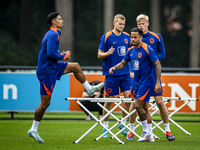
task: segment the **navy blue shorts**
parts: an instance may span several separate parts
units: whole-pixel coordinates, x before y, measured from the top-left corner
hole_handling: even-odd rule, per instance
[[[154,86],[151,85],[153,84],[142,84],[139,86],[135,86],[133,83],[131,89],[130,93],[130,97],[132,97],[136,99],[144,101],[149,102],[151,95],[154,90]]]
[[[130,90],[132,80],[129,74],[128,75],[112,76],[106,76],[105,81],[105,83],[104,94],[108,96],[112,96],[119,95],[119,93],[122,92]],[[120,87],[120,91],[119,90]]]
[[[63,75],[64,71],[68,64],[68,62],[61,62],[57,64],[57,69],[55,73],[56,74],[41,74],[37,73],[38,80],[40,81],[40,94],[43,95],[51,95],[53,91],[56,81],[56,80],[60,80],[61,76]]]

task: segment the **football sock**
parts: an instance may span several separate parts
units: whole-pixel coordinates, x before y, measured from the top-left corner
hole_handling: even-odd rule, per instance
[[[143,121],[141,121],[143,127],[143,131],[148,132],[147,121],[147,119]]]
[[[33,125],[32,123],[31,131],[33,131],[37,132],[40,121],[37,121],[33,120]]]
[[[126,120],[125,118],[122,122],[126,125],[127,118]],[[122,119],[123,119],[123,118],[122,117]]]
[[[164,124],[165,128],[165,133],[167,131],[172,132],[170,130],[169,123],[166,123]]]
[[[152,125],[153,124],[147,124],[148,128],[148,132],[152,133],[151,134],[151,138],[153,138]]]
[[[82,84],[86,90],[86,91],[90,91],[92,88],[92,87],[88,82],[87,80],[83,83]]]
[[[135,131],[134,126],[135,123],[129,123],[130,127],[131,130],[134,131]]]
[[[109,125],[109,122],[105,122],[104,120],[104,126],[105,124],[106,128],[109,128],[108,123]]]

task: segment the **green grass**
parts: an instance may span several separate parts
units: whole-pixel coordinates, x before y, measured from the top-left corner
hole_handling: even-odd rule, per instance
[[[95,124],[95,121],[71,120],[42,120],[39,127],[40,136],[44,139],[45,143],[39,144],[41,143],[36,142],[31,138],[27,136],[27,132],[30,128],[32,124],[32,120],[8,120],[0,120],[0,149],[5,150],[9,149],[21,150],[25,149],[26,150],[52,150],[57,149],[90,150],[107,150],[118,149],[122,150],[130,149],[155,150],[159,149],[164,150],[174,149],[185,150],[200,149],[199,145],[200,133],[200,122],[178,122],[179,126],[180,125],[189,132],[193,135],[188,135],[186,134],[172,123],[170,123],[171,130],[176,139],[175,141],[168,141],[165,136],[160,130],[156,128],[153,133],[161,138],[153,143],[138,143],[135,141],[139,138],[135,137],[134,141],[127,141],[125,137],[121,134],[117,136],[127,144],[119,144],[117,140],[108,138],[102,138],[98,141],[93,141],[102,133],[102,127],[99,125],[78,143],[76,144],[73,143],[93,125]],[[135,130],[140,135],[142,132],[142,128],[140,127]],[[110,126],[115,124],[117,121],[110,121]],[[118,130],[116,127],[113,131],[115,134]],[[161,125],[162,129],[164,126],[162,123]],[[83,114],[82,118],[86,117]]]
[[[80,119],[85,119],[86,116],[84,112],[45,112],[44,119]],[[178,120],[185,121],[195,121],[200,122],[200,114],[181,113],[177,113],[170,117],[174,120],[180,121]],[[14,114],[14,118],[19,119],[19,118],[23,119],[24,118],[28,119],[32,119],[34,115],[34,112],[18,112]],[[0,111],[0,119],[9,119],[11,118],[11,114],[5,111]],[[158,113],[157,113],[152,116],[153,121],[154,120],[161,120],[160,114]],[[119,118],[121,118],[121,112],[114,112],[113,114]],[[98,116],[98,112],[91,112],[96,116]]]

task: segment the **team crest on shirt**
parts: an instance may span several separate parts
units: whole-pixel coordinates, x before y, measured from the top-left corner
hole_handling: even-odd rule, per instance
[[[132,62],[133,70],[139,70],[139,61],[137,60],[133,60]]]
[[[154,43],[154,38],[150,38],[150,43],[154,44],[152,43]]]
[[[141,58],[142,57],[142,53],[140,51],[138,54],[138,58]]]
[[[127,45],[128,44],[128,40],[126,39],[124,39],[124,41]]]
[[[124,46],[119,46],[117,49],[119,57],[120,56],[124,56],[126,53],[126,47]]]

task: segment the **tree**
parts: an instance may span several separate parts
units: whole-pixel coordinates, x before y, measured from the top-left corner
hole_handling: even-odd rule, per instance
[[[200,20],[199,21],[200,17],[200,11],[199,13],[200,5],[200,0],[193,0],[192,9],[192,29],[193,33],[192,33],[193,35],[191,39],[190,61],[190,67],[193,68],[198,68],[199,66],[199,59],[200,55],[199,50],[200,52],[200,46],[199,42],[200,38],[199,34],[200,34],[199,30]]]
[[[112,0],[104,0],[104,33],[108,32],[108,31],[112,30],[113,26],[112,22],[114,15],[114,1]]]
[[[25,48],[29,49],[30,35],[30,17],[31,17],[30,13],[30,9],[31,1],[29,0],[21,0],[20,11],[20,45]]]
[[[151,0],[151,6],[150,4],[151,9],[150,22],[152,31],[155,32],[160,33],[160,0]]]
[[[70,50],[71,52],[71,57],[70,61],[73,61],[73,30],[73,0],[55,0],[56,10],[56,11],[60,13],[61,16],[64,21],[64,25],[62,29],[61,40],[60,38],[61,44],[61,51],[66,50]]]

